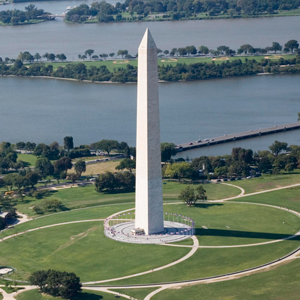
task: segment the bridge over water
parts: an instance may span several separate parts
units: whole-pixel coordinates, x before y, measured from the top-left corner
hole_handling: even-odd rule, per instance
[[[260,136],[272,134],[280,132],[288,131],[298,129],[300,129],[300,122],[293,123],[281,125],[275,125],[274,127],[264,128],[265,129],[250,130],[245,132],[230,134],[209,139],[195,141],[178,145],[177,146],[177,151],[179,152],[197,148],[203,147],[230,142],[238,140],[246,139]]]

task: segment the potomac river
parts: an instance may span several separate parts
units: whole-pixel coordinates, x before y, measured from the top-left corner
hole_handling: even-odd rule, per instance
[[[103,139],[114,139],[128,142],[131,146],[135,145],[136,118],[136,84],[105,84],[89,83],[52,79],[8,77],[0,77],[1,102],[0,121],[1,134],[0,140],[15,142],[22,141],[29,141],[50,143],[55,140],[61,143],[64,136],[72,134],[76,145],[87,144]],[[243,77],[192,82],[164,83],[159,84],[161,119],[161,140],[178,144],[232,133],[273,126],[277,124],[291,123],[297,120],[297,114],[300,110],[300,75],[266,75],[262,76]],[[260,150],[266,149],[275,139],[293,144],[300,144],[300,130],[282,133],[231,143],[188,151],[180,154],[183,158],[203,155],[213,155],[229,153],[233,147],[240,146]]]

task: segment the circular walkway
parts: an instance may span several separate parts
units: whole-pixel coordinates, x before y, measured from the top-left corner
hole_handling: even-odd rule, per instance
[[[194,229],[185,224],[177,222],[164,221],[164,232],[158,234],[144,235],[135,235],[131,232],[135,227],[135,221],[125,222],[113,226],[109,229],[105,230],[105,235],[109,238],[119,241],[128,243],[145,244],[150,244],[171,243],[181,241],[192,237],[194,233]]]

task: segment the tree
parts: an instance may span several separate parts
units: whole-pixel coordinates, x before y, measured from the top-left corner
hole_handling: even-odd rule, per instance
[[[80,160],[76,162],[74,168],[77,174],[78,173],[80,177],[82,173],[86,171],[86,164],[84,160]]]
[[[38,61],[42,58],[40,54],[38,53],[37,53],[34,55],[34,59]]]
[[[115,53],[110,53],[109,55],[111,58],[115,56]]]
[[[116,166],[116,170],[120,170],[127,169],[131,172],[132,172],[132,169],[135,169],[136,165],[135,161],[129,158],[126,158],[122,160],[118,166]]]
[[[94,50],[93,49],[89,49],[85,51],[85,55],[88,55],[90,58],[91,60],[91,56],[94,52]]]
[[[36,185],[37,184],[40,177],[38,173],[31,171],[27,173],[25,177],[26,177],[28,184],[29,186],[30,184],[33,189],[35,184]]]
[[[68,179],[72,181],[73,185],[77,179],[78,180],[80,176],[79,173],[72,173],[68,175]]]
[[[116,186],[115,181],[115,177],[113,174],[113,173],[107,171],[103,174],[101,174],[96,178],[95,183],[95,188],[98,193],[102,192],[105,190],[109,190],[110,192],[114,191],[114,190]]]
[[[284,142],[280,142],[276,140],[275,141],[269,148],[275,156],[278,156],[279,153],[283,151],[287,151],[288,145],[288,144]]]
[[[195,189],[193,187],[189,186],[188,186],[181,190],[181,191],[178,197],[179,199],[184,201],[187,205],[191,206],[196,203],[197,199],[195,193]]]
[[[51,53],[48,55],[48,60],[53,61],[51,62],[55,61],[55,54]]]
[[[169,176],[171,178],[176,178],[180,181],[181,178],[189,178],[191,177],[193,173],[193,169],[190,163],[185,162],[182,162],[178,163],[168,164],[165,172],[165,176]]]
[[[294,52],[294,48],[295,49],[299,48],[299,43],[295,40],[290,40],[283,46],[288,49],[292,52]]]
[[[128,54],[128,50],[118,50],[117,54],[118,56],[121,55],[122,56],[122,60],[125,54],[126,56]]]
[[[58,160],[54,162],[54,169],[56,174],[59,174],[63,172],[67,172],[67,170],[72,168],[72,161],[70,157],[63,157]]]
[[[57,54],[56,57],[57,59],[62,61],[62,62],[68,58],[64,55],[66,54],[61,53],[63,54]]]
[[[277,51],[281,51],[282,50],[282,46],[277,42],[273,42],[272,45],[271,49],[276,52],[275,53],[275,55]]]
[[[75,275],[75,273],[70,273],[53,270],[49,270],[47,271],[41,270],[32,273],[29,279],[30,284],[39,286],[40,292],[48,294],[52,296],[59,297],[66,299],[70,299],[76,296],[81,290],[80,278]]]
[[[110,152],[114,149],[117,149],[118,147],[118,142],[115,140],[108,140],[104,139],[100,141],[93,144],[92,143],[92,147],[98,150],[106,151],[109,157]]]
[[[23,142],[17,142],[16,144],[16,148],[20,150],[24,149],[25,147],[25,143]]]
[[[173,143],[170,143],[164,142],[162,143],[161,144],[161,160],[164,162],[169,161],[174,154],[175,156],[177,152],[175,147],[177,146]]]
[[[195,190],[196,194],[196,199],[199,200],[203,200],[201,201],[207,200],[206,191],[203,187],[204,186],[201,185],[197,186]]]
[[[36,171],[39,173],[42,178],[46,178],[48,176],[53,174],[54,170],[54,168],[52,164],[48,158],[42,157],[37,159],[35,166]]]
[[[198,48],[200,53],[207,55],[209,52],[209,51],[208,47],[204,46],[201,46]]]
[[[73,137],[71,136],[67,136],[65,137],[64,138],[64,150],[65,148],[68,152],[69,150],[74,148],[73,139]]]

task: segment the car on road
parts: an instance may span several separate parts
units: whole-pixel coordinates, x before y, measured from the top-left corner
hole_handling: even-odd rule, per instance
[[[201,139],[200,139],[196,142],[200,143],[201,141]]]
[[[193,145],[192,141],[191,143],[190,141],[189,145]]]

